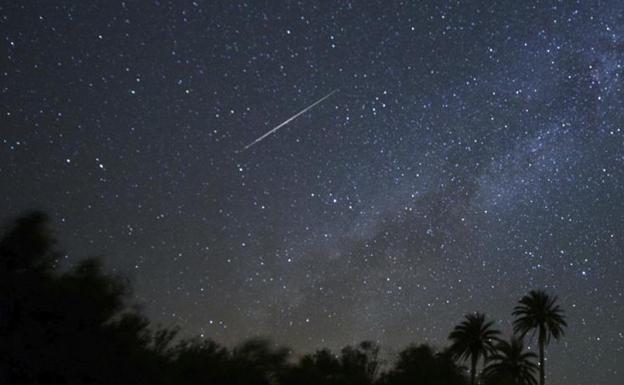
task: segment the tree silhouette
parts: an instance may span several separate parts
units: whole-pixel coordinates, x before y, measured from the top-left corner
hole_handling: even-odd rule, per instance
[[[228,375],[231,368],[230,361],[231,363],[230,354],[226,348],[209,339],[194,338],[181,341],[173,348],[173,378],[182,384],[227,384],[232,382]]]
[[[364,341],[355,347],[349,346],[342,349],[340,358],[341,370],[344,383],[352,385],[368,385],[373,384],[379,372],[381,364],[379,360],[379,346],[375,343],[371,341]]]
[[[497,335],[501,333],[493,328],[494,321],[486,321],[485,314],[477,313],[465,315],[465,320],[455,327],[448,337],[451,342],[451,351],[457,359],[470,360],[470,384],[475,385],[476,381],[476,369],[478,361],[481,357],[485,361],[489,355],[495,352],[494,344],[497,342]]]
[[[273,345],[269,339],[261,338],[253,338],[246,341],[234,348],[231,355],[232,375],[236,380],[234,383],[238,385],[267,385],[275,383],[279,380],[284,373],[287,367],[287,361],[290,354],[290,349],[283,347],[277,347]]]
[[[470,384],[475,385],[477,363],[481,359],[490,363],[482,374],[486,385],[536,385],[534,354],[523,351],[522,340],[513,340],[495,345],[499,333],[482,313],[469,314],[449,335],[450,348],[439,353],[427,345],[411,345],[399,353],[397,362],[388,370],[381,374],[380,346],[370,341],[344,347],[337,355],[326,349],[305,355],[297,362],[289,361],[291,351],[263,338],[253,338],[229,349],[210,339],[198,338],[177,339],[177,329],[155,328],[136,306],[129,302],[129,284],[119,276],[108,274],[98,259],[84,259],[62,269],[58,268],[60,257],[53,234],[49,229],[47,215],[33,211],[17,219],[0,236],[0,384],[30,385],[135,384],[171,385],[180,384],[263,385],[462,385],[467,383],[463,368],[455,362],[460,359],[470,361]],[[566,324],[555,298],[538,291],[523,297],[514,310],[514,332],[522,336],[532,330],[539,332],[541,385],[544,381],[543,350],[551,337],[560,338]]]
[[[344,380],[342,376],[342,368],[339,360],[337,356],[327,349],[321,349],[312,354],[305,355],[300,359],[298,363],[291,368],[283,380],[283,385],[336,385],[343,384]]]
[[[538,368],[534,361],[537,357],[536,353],[524,351],[524,345],[522,340],[515,337],[511,337],[510,342],[504,341],[500,341],[496,347],[496,353],[489,357],[490,362],[483,372],[483,376],[486,384],[511,385],[537,385],[537,380],[534,378]]]
[[[148,320],[139,313],[130,309],[126,301],[127,287],[119,277],[105,274],[98,260],[88,259],[80,262],[66,272],[59,273],[54,269],[60,254],[54,247],[56,243],[49,228],[47,215],[35,211],[17,219],[0,240],[0,357],[0,383],[21,384],[97,384],[149,382],[155,384],[162,383],[162,376],[155,374],[165,359],[154,351],[153,337]]]
[[[462,372],[462,368],[456,365],[451,354],[448,352],[436,353],[433,348],[427,345],[411,345],[399,353],[398,359],[394,367],[382,376],[378,384],[382,385],[465,385],[467,381]]]
[[[46,275],[50,273],[53,268],[55,258],[59,255],[53,248],[56,242],[49,228],[49,217],[44,213],[40,211],[34,211],[17,218],[12,226],[4,233],[0,243],[0,271],[6,275],[20,275],[37,274]]]
[[[563,336],[565,327],[567,326],[563,311],[557,303],[557,297],[550,295],[544,291],[540,290],[532,290],[529,294],[522,297],[512,314],[516,318],[513,322],[513,331],[523,337],[531,330],[538,332],[539,361],[540,385],[545,385],[545,371],[544,348],[550,342],[551,338],[558,339]]]

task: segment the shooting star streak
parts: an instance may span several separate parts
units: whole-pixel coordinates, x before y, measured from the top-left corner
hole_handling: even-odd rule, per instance
[[[242,151],[244,151],[266,138],[268,136],[274,133],[281,128],[291,122],[298,117],[313,108],[317,105],[325,100],[339,90],[335,89],[328,94],[286,120],[280,124],[264,134],[249,144],[244,147]]]

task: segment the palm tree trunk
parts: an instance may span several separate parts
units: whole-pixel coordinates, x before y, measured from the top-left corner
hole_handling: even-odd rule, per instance
[[[478,356],[474,354],[473,354],[471,358],[471,371],[470,376],[471,374],[471,385],[476,385],[476,372]]]
[[[544,332],[543,328],[540,328],[539,333],[538,341],[539,349],[539,361],[540,381],[540,385],[545,385],[545,368],[544,349],[544,345],[545,339]]]

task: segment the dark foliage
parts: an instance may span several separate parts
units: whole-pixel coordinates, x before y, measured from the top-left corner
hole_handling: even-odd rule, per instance
[[[126,287],[120,278],[105,274],[97,260],[85,260],[66,273],[57,273],[53,267],[59,255],[54,249],[54,241],[47,224],[47,218],[43,213],[35,212],[18,219],[15,224],[0,241],[0,295],[2,307],[0,323],[0,382],[14,384],[102,384],[140,382],[163,383],[155,370],[165,358],[152,347],[153,337],[147,318],[126,308]]]
[[[451,343],[450,351],[457,359],[470,361],[470,367],[471,385],[476,384],[476,370],[479,359],[487,360],[488,357],[495,352],[495,345],[498,340],[499,331],[493,328],[494,321],[487,321],[485,315],[479,312],[472,314],[467,314],[462,322],[453,329],[449,336]]]
[[[535,375],[538,370],[538,365],[534,362],[537,356],[535,353],[525,351],[523,341],[513,336],[509,342],[505,341],[500,341],[496,347],[496,353],[489,358],[489,363],[483,372],[483,377],[487,385],[492,384],[507,385],[537,385],[537,381]]]
[[[463,369],[456,365],[451,354],[447,351],[440,353],[436,353],[433,348],[427,345],[411,345],[400,353],[398,360],[393,368],[382,376],[380,380],[380,384],[406,385],[464,385],[468,383],[463,373]]]
[[[344,383],[343,378],[342,367],[339,358],[326,349],[323,349],[311,354],[306,355],[302,357],[297,365],[292,366],[283,379],[284,385],[336,385]]]
[[[427,345],[411,345],[401,352],[393,366],[381,372],[380,346],[370,341],[343,348],[338,355],[324,348],[293,361],[290,349],[277,346],[267,339],[253,338],[229,350],[208,338],[177,339],[177,330],[153,328],[145,317],[128,302],[128,287],[120,277],[105,273],[98,260],[86,259],[66,271],[56,269],[60,254],[56,251],[54,238],[48,227],[48,218],[44,213],[34,212],[17,219],[0,240],[0,384],[30,385],[39,384],[137,384],[306,385],[464,385],[468,383],[464,368],[456,364],[456,360],[471,359],[474,383],[476,360],[489,357],[491,362],[482,377],[489,383],[535,385],[533,354],[524,352],[520,341],[495,345],[497,333],[481,313],[470,315],[450,334],[452,348],[439,353]],[[518,307],[515,314],[525,316],[525,309]],[[521,326],[530,329],[540,322],[528,324]],[[558,331],[548,327],[552,335],[558,337]]]
[[[523,337],[531,331],[538,333],[538,343],[539,359],[540,385],[545,385],[545,346],[549,344],[552,338],[557,340],[564,336],[564,330],[567,326],[563,310],[557,303],[557,297],[549,294],[541,290],[532,290],[529,294],[522,297],[512,313],[515,318],[513,324],[514,332]]]

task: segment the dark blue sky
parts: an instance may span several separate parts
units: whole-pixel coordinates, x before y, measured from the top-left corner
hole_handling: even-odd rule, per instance
[[[108,267],[133,278],[136,299],[156,323],[181,326],[184,334],[200,334],[230,344],[255,334],[267,335],[302,352],[323,346],[335,348],[365,339],[378,340],[390,354],[413,341],[445,346],[448,333],[465,313],[479,310],[496,319],[505,336],[511,333],[511,309],[529,289],[544,288],[558,295],[570,321],[567,336],[548,348],[549,384],[620,384],[624,379],[624,281],[624,3],[616,0],[595,2],[421,2],[135,1],[11,2],[0,7],[1,50],[0,206],[6,219],[30,208],[45,208],[54,218],[69,264],[85,256],[102,255]],[[337,93],[243,153],[244,146],[336,88]]]

